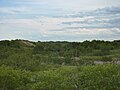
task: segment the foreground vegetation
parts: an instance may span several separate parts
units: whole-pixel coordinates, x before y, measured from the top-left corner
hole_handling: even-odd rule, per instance
[[[24,40],[14,40],[12,41],[0,41],[0,90],[120,90],[120,66],[119,64],[115,64],[116,61],[119,61],[120,57],[120,41],[111,41],[113,42],[105,41],[98,41],[94,40],[90,42],[91,41],[79,42],[32,42]],[[95,65],[95,61],[110,62],[110,64]]]
[[[57,68],[59,67],[50,70],[33,72],[26,71],[24,70],[14,69],[10,67],[5,66],[1,66],[0,69],[0,90],[120,90],[120,68],[119,66],[110,64],[111,65],[105,65],[87,66],[78,67],[68,66],[64,66]]]

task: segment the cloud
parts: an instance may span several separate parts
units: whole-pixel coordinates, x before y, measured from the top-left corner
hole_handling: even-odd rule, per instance
[[[74,18],[79,18],[79,20],[75,21],[77,20],[73,21],[65,22],[65,21],[61,23],[64,24],[69,25],[69,27],[66,27],[70,29],[70,25],[71,26],[73,27],[71,27],[72,29],[83,28],[112,28],[117,27],[115,28],[120,28],[120,7],[112,7],[110,8],[106,8],[98,9],[93,11],[85,12],[81,12],[76,15],[70,15],[69,18],[73,17]]]
[[[120,7],[111,7],[114,6],[118,6],[118,1],[120,0],[111,0],[106,5],[107,0],[99,0],[101,1],[95,0],[75,0],[77,1],[69,0],[62,0],[58,1],[54,0],[9,0],[11,1],[5,0],[1,0],[0,3],[0,39],[15,39],[20,38],[34,40],[74,40],[79,41],[77,40],[94,39],[115,39],[120,37]]]

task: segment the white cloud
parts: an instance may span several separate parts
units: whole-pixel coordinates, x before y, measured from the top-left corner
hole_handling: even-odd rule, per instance
[[[28,12],[30,10],[26,7],[0,7],[0,13],[12,14],[23,13]]]
[[[10,4],[12,5],[0,6],[0,11],[1,15],[0,16],[0,38],[10,38],[8,39],[20,38],[33,39],[31,38],[38,39],[58,39],[70,39],[68,38],[74,39],[85,38],[83,39],[92,38],[102,38],[100,37],[107,38],[119,38],[120,32],[119,20],[120,18],[120,12],[119,8],[115,8],[111,6],[117,6],[120,4],[118,1],[120,0],[75,0],[77,1],[71,0],[58,0],[60,1],[54,0],[12,0]],[[103,8],[104,7],[109,7],[109,6],[113,8]],[[104,9],[97,9],[98,8],[102,8],[101,7]],[[94,8],[98,10],[93,10]]]

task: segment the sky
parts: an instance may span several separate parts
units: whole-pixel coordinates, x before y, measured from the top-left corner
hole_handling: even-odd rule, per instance
[[[74,41],[95,40],[120,40],[120,0],[0,0],[0,40],[5,40],[22,39],[36,41]]]

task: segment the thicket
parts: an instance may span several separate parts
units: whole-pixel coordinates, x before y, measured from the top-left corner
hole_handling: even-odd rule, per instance
[[[73,66],[64,66],[57,68],[49,70],[34,72],[25,71],[25,70],[14,69],[10,67],[6,66],[1,66],[0,69],[0,90],[120,90],[120,66],[111,64],[107,65],[104,65],[88,66],[77,67]]]
[[[120,59],[120,42],[119,40],[115,41],[101,41],[97,40],[80,42],[32,42],[25,40],[13,40],[11,41],[0,41],[0,90],[120,90],[120,65],[110,64],[96,65],[95,66],[94,61],[112,62]]]

